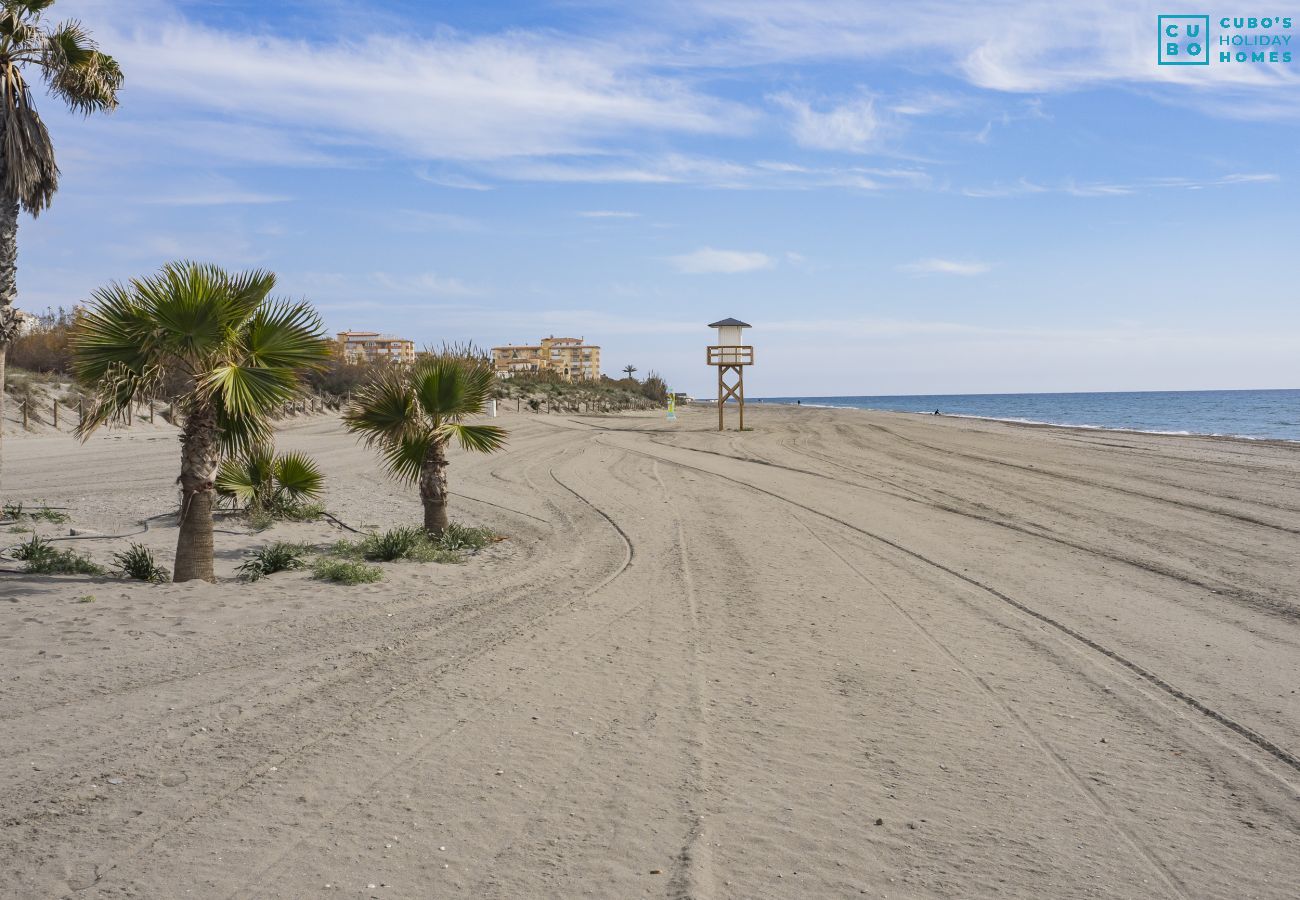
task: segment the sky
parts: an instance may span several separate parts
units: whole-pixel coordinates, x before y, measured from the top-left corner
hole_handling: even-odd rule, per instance
[[[1158,14],[1244,15],[1252,10],[1138,2],[702,0],[657,3],[178,0],[58,0],[49,17],[81,19],[126,73],[118,111],[86,119],[38,97],[64,173],[52,209],[20,224],[19,305],[30,310],[86,302],[97,288],[183,258],[276,272],[280,294],[312,300],[330,328],[393,331],[422,345],[471,340],[484,347],[566,334],[601,345],[606,375],[628,365],[662,374],[675,389],[709,395],[715,375],[703,362],[712,320],[733,316],[751,323],[757,363],[746,375],[749,396],[1300,387],[1300,314],[1294,270],[1300,125],[1300,46],[1293,64],[1156,65]],[[1271,33],[1300,39],[1300,2],[1270,5],[1296,27]]]

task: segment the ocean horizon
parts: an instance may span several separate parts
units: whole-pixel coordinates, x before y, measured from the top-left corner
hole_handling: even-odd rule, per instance
[[[1220,436],[1259,440],[1300,441],[1300,389],[1266,389],[1254,390],[1168,391],[891,395],[762,397],[749,402],[787,403],[830,408],[849,408],[927,414],[937,411],[944,415],[1052,426],[1136,431],[1163,434]]]

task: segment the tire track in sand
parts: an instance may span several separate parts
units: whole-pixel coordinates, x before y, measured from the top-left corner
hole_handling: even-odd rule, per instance
[[[1065,635],[1081,645],[1106,657],[1180,702],[1220,725],[1295,771],[1300,773],[1300,757],[1266,737],[1179,688],[1152,671],[1075,629],[980,581],[881,535],[876,534],[832,515],[769,490],[733,477],[631,448],[620,448],[672,465],[706,474],[747,488],[818,516],[866,537],[974,587]],[[1294,793],[1296,788],[1275,773],[1263,769]]]
[[[1159,879],[1178,897],[1189,900],[1186,884],[1125,824],[1121,814],[1096,791],[1087,782],[1047,740],[1038,734],[1023,716],[1002,700],[985,679],[968,667],[962,659],[928,629],[889,593],[798,516],[792,516],[806,531],[849,570],[881,597],[935,649],[945,657],[960,671],[1000,710],[1012,721],[1053,765],[1094,807],[1131,849],[1149,865]]]

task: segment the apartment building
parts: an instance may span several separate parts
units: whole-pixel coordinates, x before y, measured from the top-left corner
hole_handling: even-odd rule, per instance
[[[492,348],[494,367],[499,377],[510,377],[516,373],[538,374],[544,372],[554,372],[564,381],[598,380],[600,376],[600,346],[585,344],[582,338],[548,336],[535,345],[510,345]]]
[[[375,362],[386,361],[406,363],[414,362],[416,355],[414,342],[403,338],[371,331],[345,331],[338,334],[338,340],[342,348],[345,359],[350,362]]]

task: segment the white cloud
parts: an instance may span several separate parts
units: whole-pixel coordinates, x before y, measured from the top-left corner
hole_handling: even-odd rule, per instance
[[[697,0],[689,6],[672,4],[672,18],[664,17],[660,26],[690,33],[696,39],[681,42],[680,61],[683,65],[744,66],[815,61],[854,61],[903,60],[914,70],[929,70],[957,76],[980,88],[1013,93],[1065,92],[1106,84],[1143,87],[1164,102],[1192,106],[1214,115],[1237,118],[1298,117],[1300,72],[1289,66],[1226,65],[1203,67],[1158,67],[1154,62],[1156,15],[1169,10],[1158,0],[1092,0],[1086,3],[1044,3],[1039,0],[986,0],[974,16],[965,0],[933,0],[909,5],[903,14],[895,5],[854,0]],[[1286,0],[1269,14],[1300,16],[1296,0]],[[901,113],[933,108],[923,101],[902,104]]]
[[[374,35],[325,43],[263,35],[231,33],[175,18],[124,33],[100,35],[122,62],[137,107],[143,99],[161,100],[170,109],[178,102],[196,113],[234,117],[237,121],[326,134],[354,145],[421,159],[476,160],[593,152],[606,140],[645,129],[668,133],[734,133],[744,130],[751,116],[742,106],[696,92],[684,79],[648,72],[638,56],[605,44],[514,32],[493,36],[471,36],[445,29],[430,38]]]
[[[590,210],[586,211],[580,211],[576,214],[581,217],[598,219],[607,218],[636,218],[641,215],[635,212],[612,210]]]
[[[249,190],[226,178],[212,176],[205,178],[188,179],[182,182],[161,186],[157,194],[143,197],[140,202],[150,205],[173,206],[203,206],[260,205],[287,202],[290,198],[284,195]]]
[[[868,96],[859,97],[821,111],[815,110],[810,103],[786,93],[770,96],[772,101],[792,115],[791,131],[796,141],[802,146],[818,149],[865,153],[876,145],[882,127],[875,111],[874,100]]]
[[[420,294],[432,296],[472,296],[482,293],[479,289],[470,286],[455,278],[441,276],[435,273],[397,274],[376,271],[372,276],[373,281],[382,288],[395,293]]]
[[[416,178],[438,186],[462,190],[481,191],[489,191],[493,189],[492,185],[479,181],[458,173],[438,173],[432,172],[426,168],[416,170]]]
[[[899,270],[918,275],[930,275],[937,274],[969,277],[987,273],[991,267],[988,263],[977,261],[961,261],[936,258],[928,258],[900,266]]]
[[[704,247],[690,253],[670,257],[669,262],[680,272],[688,274],[735,274],[771,268],[774,260],[762,252],[725,250]]]
[[[1053,186],[1035,183],[1023,178],[1014,183],[962,188],[961,194],[975,198],[1000,198],[1049,193],[1065,194],[1077,197],[1117,197],[1168,189],[1200,190],[1208,188],[1275,183],[1281,180],[1276,173],[1232,173],[1223,176],[1200,179],[1181,177],[1158,178],[1128,183],[1110,183],[1106,182],[1078,183],[1072,180]]]

